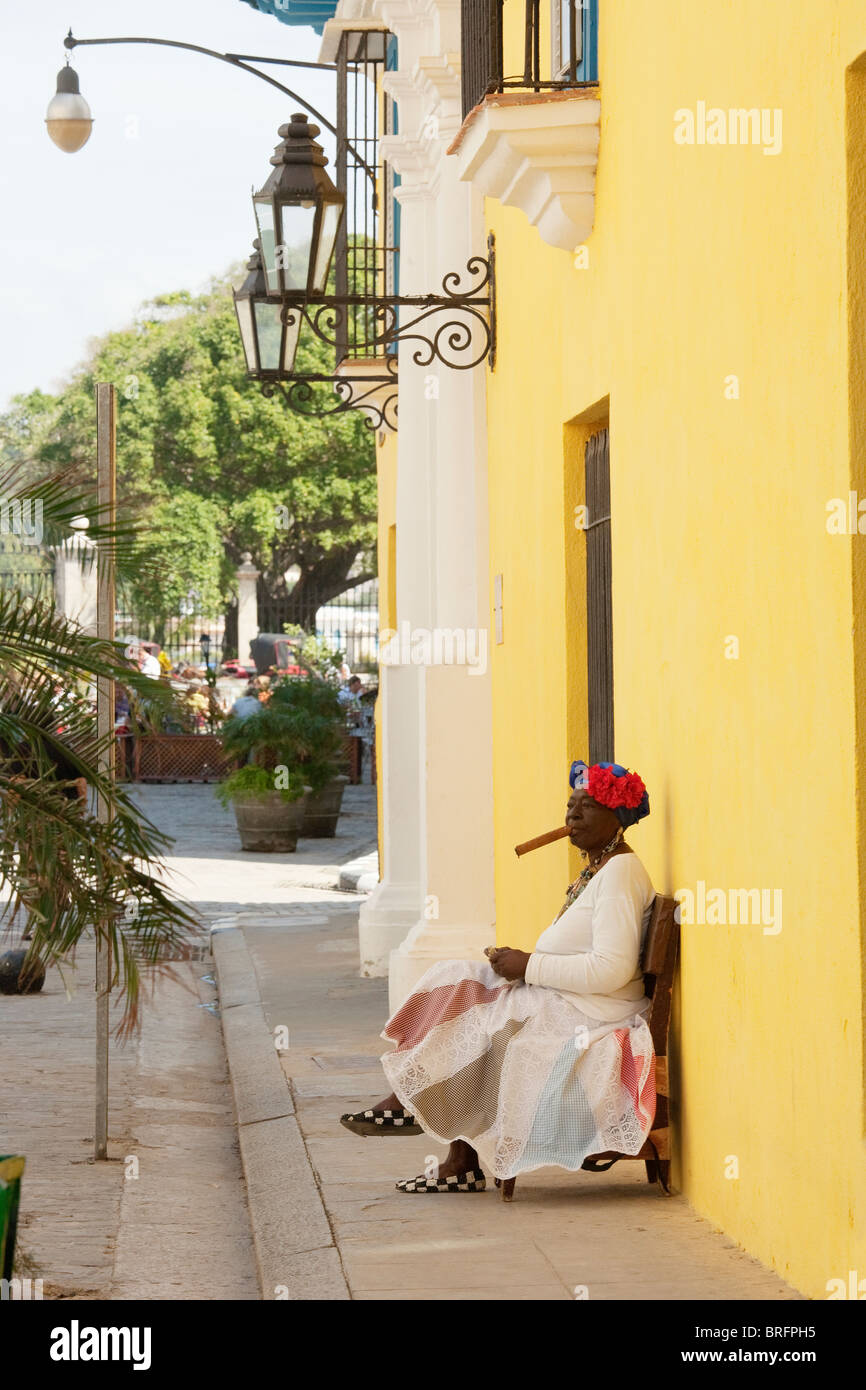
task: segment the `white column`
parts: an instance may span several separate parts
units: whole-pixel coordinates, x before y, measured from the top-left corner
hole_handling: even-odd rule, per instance
[[[494,936],[491,710],[489,671],[480,662],[472,674],[466,665],[409,663],[384,669],[383,743],[384,881],[362,912],[362,943],[375,936],[380,953],[392,942],[389,970],[391,1006],[396,1008],[433,961],[451,958],[476,958]],[[463,372],[436,360],[424,367],[411,361],[417,342],[401,347],[397,498],[397,628],[460,632],[482,653],[489,644],[485,365]],[[385,140],[386,156],[401,174],[401,293],[440,292],[446,272],[463,273],[471,255],[486,255],[481,196],[460,181],[446,150],[460,126],[459,7],[453,0],[379,0],[379,11],[399,40],[399,69],[384,80],[399,104],[399,135]],[[428,319],[427,336],[438,326]]]
[[[88,635],[96,636],[96,609],[97,569],[94,561],[95,545],[85,534],[87,523],[86,517],[74,520],[75,534],[54,549],[55,569],[55,606],[69,621],[79,624]]]
[[[371,976],[387,975],[391,954],[423,912],[426,893],[426,821],[424,799],[426,745],[424,669],[416,666],[390,667],[381,665],[380,672],[383,832],[383,878],[361,909],[359,923],[361,974]],[[424,374],[413,369],[408,349],[401,345],[399,364],[399,409],[396,520],[397,549],[396,566],[398,621],[425,622],[430,616],[430,547],[427,510],[429,413],[424,397]],[[401,191],[401,293],[421,293],[425,277],[423,249],[429,198],[418,195],[411,181]]]
[[[257,582],[261,574],[252,562],[251,552],[243,552],[242,561],[236,572],[238,583],[238,659],[242,662],[251,662],[250,643],[258,635],[259,627],[257,601]]]

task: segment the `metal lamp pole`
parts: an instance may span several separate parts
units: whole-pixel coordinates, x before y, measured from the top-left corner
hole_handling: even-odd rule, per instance
[[[110,939],[97,929],[96,982],[96,1100],[94,1158],[107,1159],[111,956]],[[116,390],[112,384],[96,384],[97,443],[97,502],[100,524],[114,527],[116,513],[116,470],[115,445]],[[97,732],[99,743],[99,770],[103,777],[113,782],[115,773],[114,718],[115,681],[111,678],[99,677],[97,681]],[[109,642],[114,641],[115,595],[114,558],[111,549],[112,541],[109,536],[108,544],[98,558],[97,595],[97,638]],[[99,795],[97,805],[97,817],[103,825],[112,819],[114,809],[106,797]]]

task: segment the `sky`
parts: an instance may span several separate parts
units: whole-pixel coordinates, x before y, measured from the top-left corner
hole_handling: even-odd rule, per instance
[[[160,293],[205,287],[210,278],[250,255],[255,228],[249,191],[265,182],[279,127],[297,107],[294,102],[258,79],[204,55],[147,46],[124,45],[75,49],[70,56],[95,121],[89,142],[76,154],[61,153],[48,138],[43,118],[67,54],[62,41],[70,27],[77,38],[141,35],[196,43],[215,50],[317,61],[321,41],[311,28],[292,28],[236,0],[39,0],[0,2],[0,412],[18,392],[57,390],[86,356],[89,339],[130,324],[139,305]],[[334,121],[335,73],[272,67],[265,69]],[[321,141],[332,160],[332,146],[325,133]]]

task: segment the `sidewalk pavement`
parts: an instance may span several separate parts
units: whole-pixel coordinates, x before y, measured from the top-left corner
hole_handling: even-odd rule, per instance
[[[50,970],[40,994],[0,997],[0,1020],[7,1065],[0,1069],[0,1151],[25,1154],[27,1162],[22,1189],[18,1250],[27,1263],[23,1273],[42,1280],[45,1299],[259,1299],[260,1293],[207,934],[196,959],[174,963],[177,981],[162,980],[144,1001],[141,1037],[110,1052],[109,1160],[93,1162],[95,1022],[93,945],[82,943],[75,970],[63,971],[71,999],[58,970]],[[343,863],[376,848],[375,789],[348,786],[337,838],[301,842],[295,856],[253,855],[240,850],[233,815],[216,801],[212,786],[140,786],[127,788],[147,816],[177,840],[164,864],[175,890],[192,902],[206,925],[253,902],[271,905],[305,894],[343,903],[346,896],[335,891]]]
[[[241,849],[233,811],[217,802],[213,786],[197,784],[158,785],[140,784],[129,789],[144,813],[175,838],[175,844],[165,860],[173,890],[199,905],[206,914],[250,903],[281,903],[298,898],[299,890],[310,888],[331,891],[339,890],[341,869],[351,861],[375,854],[377,839],[375,787],[368,784],[346,786],[335,838],[301,839],[293,854],[251,853]]]
[[[422,1172],[433,1145],[426,1136],[361,1140],[338,1125],[340,1113],[368,1105],[388,1090],[378,1059],[388,1046],[378,1037],[387,1015],[387,982],[358,977],[357,907],[308,901],[283,909],[245,911],[213,936],[229,1062],[235,1097],[263,1298],[386,1300],[795,1300],[802,1296],[694,1213],[683,1197],[667,1197],[646,1182],[643,1164],[620,1164],[603,1176],[546,1169],[519,1178],[514,1203],[503,1205],[493,1184],[482,1194],[456,1194],[453,1202],[396,1192],[395,1180]],[[262,1094],[250,1095],[250,1084],[258,1077]],[[280,1090],[277,1057],[285,1081]]]
[[[85,942],[78,953],[77,970],[63,972],[73,993],[69,999],[59,972],[50,969],[41,993],[0,997],[0,1017],[6,1062],[0,1077],[1,1150],[25,1155],[17,1254],[22,1275],[43,1279],[42,1297],[59,1300],[255,1299],[259,1297],[243,1182],[213,983],[208,983],[209,958],[175,963],[177,981],[162,980],[144,1004],[141,1037],[121,1048],[112,1043],[110,1056],[108,1161],[93,1161],[95,1024],[94,947]]]

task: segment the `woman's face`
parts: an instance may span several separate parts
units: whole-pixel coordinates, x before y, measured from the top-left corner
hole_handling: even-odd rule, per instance
[[[611,840],[620,826],[620,822],[615,812],[595,801],[585,789],[579,788],[573,790],[568,802],[565,821],[570,831],[570,842],[584,851],[593,851],[601,848]]]

